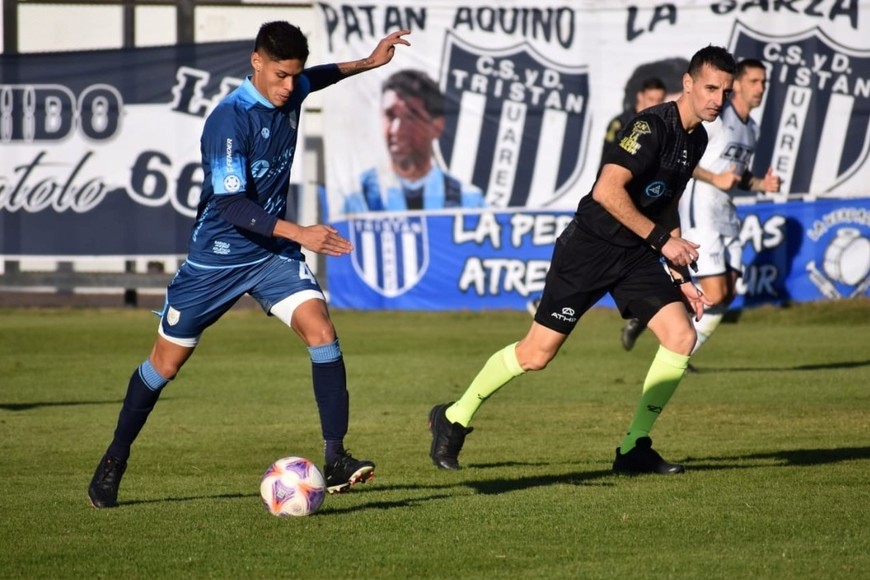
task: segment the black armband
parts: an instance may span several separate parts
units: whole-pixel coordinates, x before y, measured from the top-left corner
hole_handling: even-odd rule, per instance
[[[738,188],[747,191],[751,191],[751,181],[753,177],[752,173],[748,170],[745,170],[741,177],[741,178],[737,185]]]
[[[270,214],[251,200],[240,194],[217,196],[215,204],[222,217],[231,224],[266,237],[272,237],[278,218]]]
[[[644,240],[651,245],[657,252],[661,252],[663,247],[671,237],[670,232],[658,224],[655,224],[650,234]]]

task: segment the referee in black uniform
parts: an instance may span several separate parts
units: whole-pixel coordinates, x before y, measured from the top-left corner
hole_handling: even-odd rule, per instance
[[[590,194],[580,200],[575,217],[556,242],[540,305],[526,337],[493,354],[458,401],[436,405],[430,412],[429,423],[433,436],[430,455],[436,467],[459,470],[458,456],[467,434],[471,432],[470,421],[483,402],[513,378],[526,372],[546,368],[584,313],[609,292],[624,318],[635,317],[646,323],[661,344],[646,377],[641,400],[627,432],[616,452],[613,469],[617,473],[681,474],[685,467],[665,461],[652,447],[649,432],[684,375],[696,338],[690,312],[700,319],[707,300],[691,281],[689,268],[698,257],[698,245],[680,237],[678,201],[706,147],[707,136],[701,122],[715,120],[730,90],[737,65],[726,49],[710,45],[695,53],[683,78],[682,94],[677,100],[646,109],[619,133],[618,146],[608,152]]]

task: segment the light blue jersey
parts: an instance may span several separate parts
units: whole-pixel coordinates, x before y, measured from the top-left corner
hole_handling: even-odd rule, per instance
[[[313,67],[300,76],[288,101],[283,107],[277,108],[258,92],[248,78],[219,104],[206,120],[201,141],[202,162],[205,175],[196,221],[190,239],[188,261],[199,266],[214,267],[231,267],[259,262],[275,254],[299,260],[303,259],[299,243],[285,239],[263,236],[235,226],[222,217],[216,205],[219,196],[243,194],[271,215],[282,218],[285,214],[290,171],[296,150],[299,121],[302,103],[309,93],[337,80],[337,74],[307,73],[325,67]]]
[[[415,182],[399,178],[393,171],[388,169],[380,170],[373,168],[363,173],[360,178],[361,191],[348,196],[345,202],[345,211],[349,213],[371,211],[429,210],[460,207],[471,208],[484,207],[485,202],[482,190],[472,185],[463,185],[454,177],[444,172],[434,164],[428,174]]]

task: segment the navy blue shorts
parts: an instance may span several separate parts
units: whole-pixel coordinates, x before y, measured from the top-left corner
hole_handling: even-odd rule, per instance
[[[288,297],[303,291],[313,291],[323,294],[320,286],[304,261],[285,258],[276,255],[256,264],[227,268],[208,268],[184,262],[168,286],[164,308],[161,317],[161,333],[171,339],[194,339],[200,336],[204,330],[213,324],[245,294],[251,295],[268,314],[274,305]]]

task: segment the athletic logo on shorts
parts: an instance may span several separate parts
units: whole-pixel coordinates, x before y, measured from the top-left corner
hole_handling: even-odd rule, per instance
[[[867,161],[870,143],[866,137],[870,128],[870,93],[867,89],[867,81],[870,77],[870,50],[843,46],[817,28],[790,35],[771,35],[753,30],[738,21],[732,33],[731,50],[736,58],[759,58],[765,65],[769,76],[764,101],[758,111],[761,115],[758,140],[752,170],[755,175],[764,175],[769,166],[783,179],[782,193],[826,192],[834,189],[856,173]]]
[[[577,179],[584,164],[588,126],[589,77],[587,66],[566,66],[549,60],[526,42],[498,49],[474,46],[447,32],[440,82],[445,94],[445,128],[438,142],[437,154],[451,173],[464,183],[472,183],[487,193],[487,204],[492,207],[540,207],[560,198]]]
[[[350,240],[354,247],[352,255],[352,264],[359,277],[371,288],[386,297],[396,297],[410,290],[423,278],[429,264],[428,239],[425,218],[408,216],[372,219],[349,219]]]

